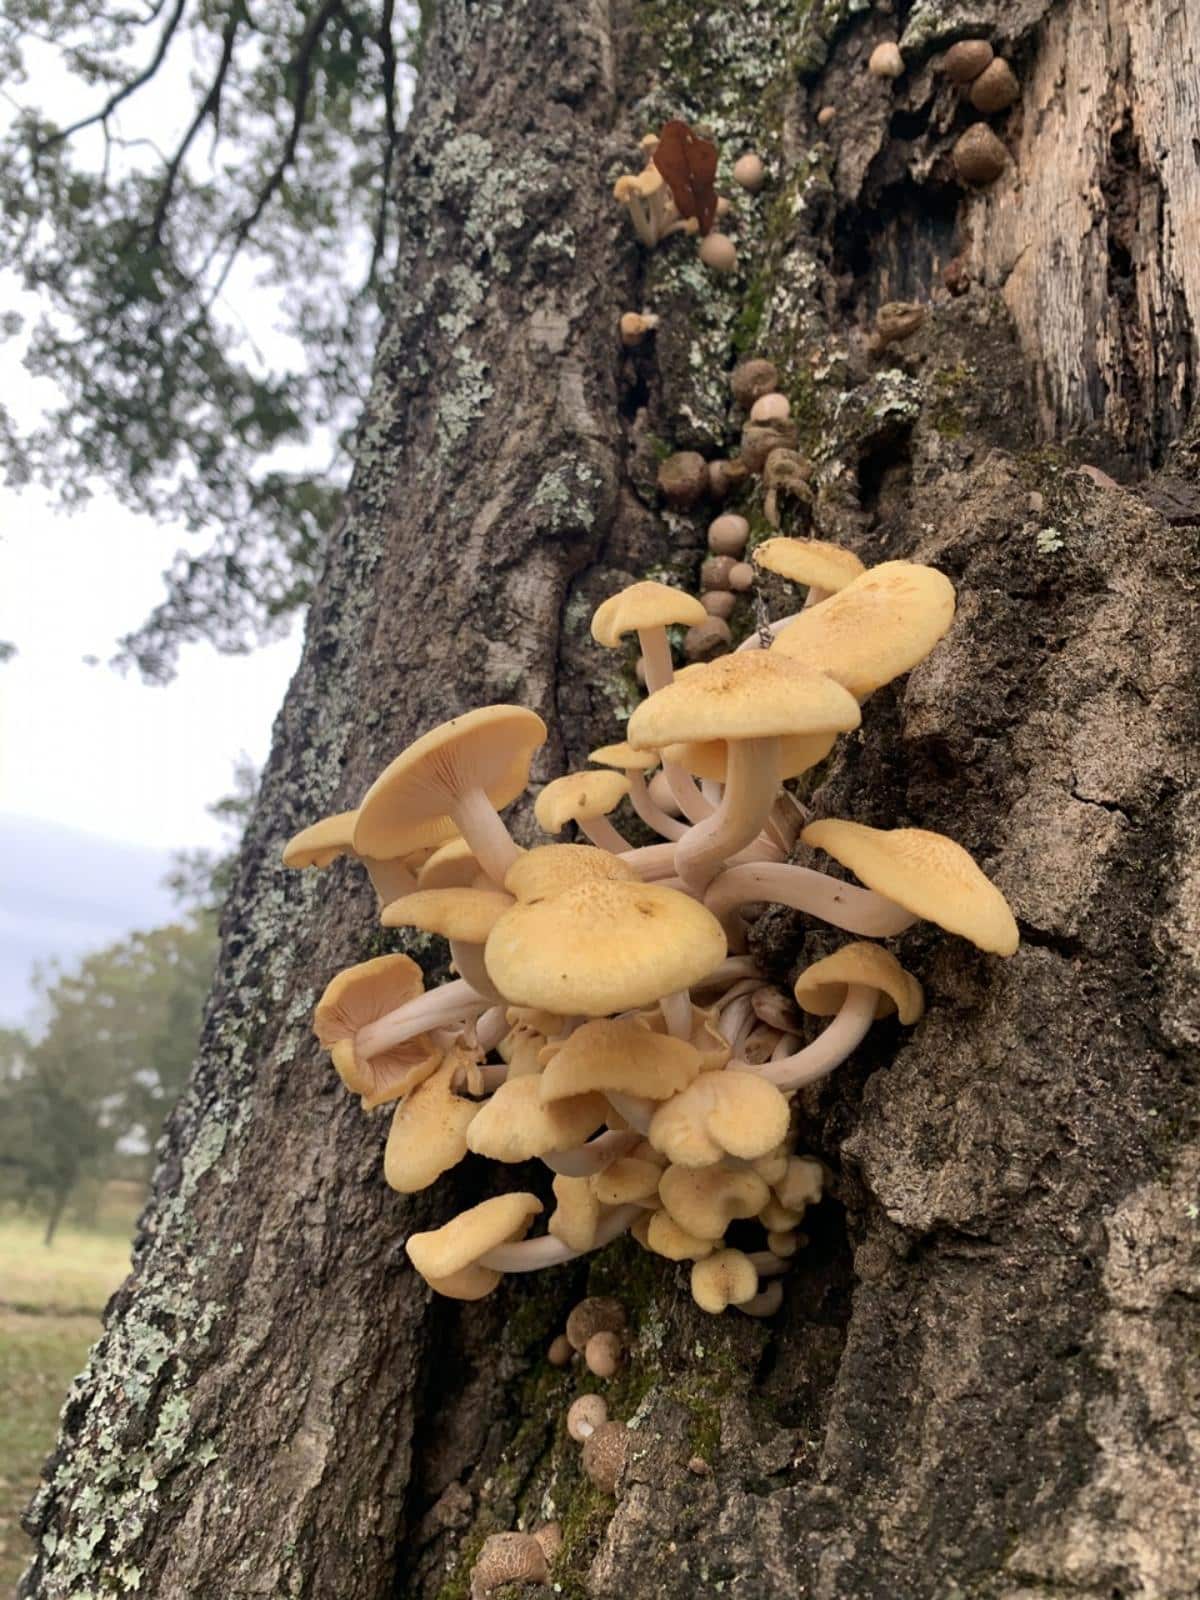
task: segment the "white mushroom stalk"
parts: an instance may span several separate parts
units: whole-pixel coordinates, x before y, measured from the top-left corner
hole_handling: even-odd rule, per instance
[[[483,869],[496,884],[502,885],[505,877],[520,853],[506,825],[482,788],[469,788],[456,797],[449,813],[462,836],[467,842]]]
[[[725,786],[720,806],[711,816],[694,826],[675,848],[675,869],[686,885],[695,892],[702,894],[727,860],[738,852],[755,843],[773,808],[778,788],[777,772],[778,738],[731,740],[727,745]]]
[[[426,993],[359,1029],[355,1036],[355,1052],[365,1061],[432,1028],[443,1027],[454,1021],[462,1023],[488,1009],[492,1002],[463,979],[458,979]]]
[[[479,1265],[501,1273],[517,1273],[534,1271],[564,1263],[593,1250],[602,1248],[628,1229],[643,1209],[635,1203],[614,1208],[601,1218],[588,1251],[573,1249],[555,1236],[548,1235],[497,1246],[479,1258]]]
[[[863,985],[852,984],[847,987],[845,1001],[834,1019],[814,1042],[793,1054],[758,1065],[735,1060],[731,1065],[764,1078],[788,1093],[828,1076],[849,1057],[866,1036],[874,1020],[878,991]]]
[[[504,1003],[504,998],[491,981],[484,963],[482,946],[451,938],[449,942],[452,962],[462,979],[478,994],[499,1005]]]
[[[624,774],[630,784],[629,799],[636,815],[665,839],[672,841],[678,840],[687,832],[688,823],[672,818],[653,802],[643,775],[638,769],[626,769]],[[629,845],[622,843],[622,850],[629,851]]]
[[[918,920],[911,912],[873,891],[834,878],[809,868],[783,863],[756,863],[731,866],[713,881],[704,896],[704,904],[721,920],[732,948],[739,948],[745,936],[736,909],[743,904],[763,901],[788,906],[846,931],[872,938],[890,938],[904,932]]]
[[[600,1173],[630,1151],[640,1142],[642,1135],[636,1131],[610,1131],[573,1150],[548,1152],[541,1157],[545,1165],[560,1175],[578,1178],[585,1178]]]

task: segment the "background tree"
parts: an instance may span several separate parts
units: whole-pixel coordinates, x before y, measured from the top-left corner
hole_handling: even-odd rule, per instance
[[[600,1599],[727,1593],[1000,1600],[1131,1594],[1191,1600],[1197,1566],[1195,1397],[1197,933],[1195,506],[1197,270],[1193,82],[1177,68],[1200,50],[1195,0],[966,0],[599,4],[441,0],[395,178],[399,267],[347,495],[226,910],[219,976],[195,1073],[172,1121],[129,1281],[67,1409],[53,1469],[29,1519],[38,1545],[27,1596],[311,1593],[355,1600],[460,1596],[482,1536],[555,1510],[566,1535],[555,1584]],[[708,515],[664,516],[653,487],[662,446],[726,453],[738,439],[724,378],[740,352],[776,359],[816,473],[815,528],[864,556],[929,559],[955,579],[957,625],[928,663],[872,702],[865,735],[846,742],[808,803],[879,825],[914,823],[953,833],[996,875],[1021,917],[1023,949],[1004,966],[918,932],[902,949],[927,986],[929,1013],[909,1040],[882,1033],[798,1106],[800,1135],[836,1175],[774,1320],[702,1317],[676,1270],[625,1247],[466,1307],[432,1299],[409,1272],[399,1245],[500,1181],[474,1164],[411,1201],[387,1193],[378,1171],[386,1127],[343,1094],[308,1033],[312,1004],[333,971],[382,947],[371,893],[350,863],[304,876],[280,870],[279,846],[301,824],[356,802],[382,763],[430,723],[491,698],[522,699],[553,724],[538,780],[611,738],[634,692],[629,663],[600,654],[586,631],[591,607],[623,580],[658,567],[696,581]],[[611,184],[644,133],[675,113],[710,127],[727,164],[746,147],[769,158],[768,188],[736,206],[739,273],[710,278],[683,237],[644,254],[610,202]],[[623,1295],[637,1336],[611,1407],[640,1426],[616,1500],[592,1492],[560,1424],[577,1378],[545,1363],[547,1345],[585,1285]],[[1006,175],[978,192],[957,183],[950,150],[974,112],[938,69],[940,48],[964,31],[986,33],[1015,65],[1021,96],[994,124],[1011,154]],[[921,332],[880,358],[864,349],[876,308],[899,296],[931,305]],[[764,951],[782,975],[821,935],[771,919]],[[619,313],[645,305],[661,316],[656,342],[629,356],[614,337]],[[908,68],[898,80],[867,74],[871,49],[899,34]]]

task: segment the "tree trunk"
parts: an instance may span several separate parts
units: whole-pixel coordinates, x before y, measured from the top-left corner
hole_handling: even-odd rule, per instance
[[[49,1249],[52,1245],[65,1210],[70,1191],[70,1187],[56,1189],[53,1195],[43,1238],[43,1246]]]
[[[225,921],[220,973],[194,1078],[169,1127],[131,1278],[114,1301],[30,1519],[37,1546],[26,1597],[462,1597],[482,1537],[556,1515],[566,1534],[555,1591],[597,1597],[1034,1597],[1193,1596],[1200,1566],[1195,1095],[1200,889],[1195,759],[1200,426],[1193,422],[1200,287],[1200,164],[1196,159],[1200,0],[937,0],[869,8],[864,0],[440,1],[398,179],[406,236],[344,524],[333,543]],[[994,875],[1019,913],[1023,947],[1005,963],[922,926],[898,947],[927,987],[929,1013],[912,1034],[881,1028],[835,1078],[798,1096],[803,1141],[835,1174],[774,1319],[707,1318],[690,1303],[686,1272],[627,1244],[466,1305],[433,1299],[405,1262],[403,1240],[495,1190],[542,1180],[470,1162],[411,1201],[381,1183],[386,1112],[368,1118],[339,1086],[308,1030],[314,999],[339,967],[392,947],[356,868],[286,874],[279,846],[307,821],[355,803],[376,770],[425,727],[489,699],[531,705],[554,729],[534,776],[543,781],[616,736],[636,692],[630,665],[590,643],[590,610],[622,582],[664,569],[695,590],[710,507],[685,518],[655,505],[654,468],[663,448],[727,454],[737,441],[725,373],[750,352],[778,362],[819,481],[815,529],[872,561],[911,556],[948,572],[960,595],[955,628],[923,666],[874,698],[809,804],[821,812],[950,832]],[[771,176],[757,200],[734,191],[739,274],[709,276],[680,236],[648,255],[608,196],[643,133],[676,114],[709,128],[727,160],[760,149]],[[615,1502],[587,1486],[562,1420],[580,1379],[544,1356],[586,1286],[621,1294],[637,1337],[609,1407],[637,1431]],[[950,146],[975,114],[937,68],[942,47],[965,33],[988,36],[1016,67],[1022,98],[993,122],[1012,158],[994,186],[968,194],[955,182]],[[929,303],[918,335],[873,357],[864,337],[882,300]],[[761,937],[781,970],[829,947],[818,930],[772,914]],[[647,306],[662,318],[655,343],[621,352],[617,316]],[[873,45],[900,35],[909,68],[896,82],[866,72]],[[952,257],[972,284],[952,299],[941,284]]]

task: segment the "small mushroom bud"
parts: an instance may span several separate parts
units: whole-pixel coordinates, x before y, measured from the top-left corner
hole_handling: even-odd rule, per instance
[[[744,466],[740,461],[730,461],[719,460],[708,463],[709,489],[714,498],[722,499],[739,483],[744,480],[746,473]]]
[[[541,1547],[548,1564],[552,1564],[561,1549],[564,1539],[561,1524],[557,1521],[551,1521],[534,1530],[532,1536]]]
[[[817,125],[822,128],[826,128],[835,120],[837,113],[837,108],[832,105],[825,105],[817,112],[816,119]]]
[[[750,420],[755,423],[771,423],[786,422],[790,416],[790,403],[786,395],[772,391],[755,401],[750,412]]]
[[[900,50],[894,41],[884,41],[875,47],[868,60],[867,67],[870,74],[877,77],[891,79],[899,78],[904,72],[905,66]]]
[[[769,1250],[775,1255],[785,1258],[789,1258],[797,1252],[802,1236],[794,1229],[785,1230],[767,1230],[767,1242]]]
[[[972,82],[984,71],[993,59],[994,54],[992,46],[986,40],[962,40],[952,45],[945,54],[942,65],[944,71],[951,81],[961,85]]]
[[[592,1335],[601,1332],[621,1333],[628,1324],[624,1306],[615,1298],[603,1296],[586,1298],[577,1304],[569,1314],[566,1325],[566,1336],[574,1350],[583,1351]]]
[[[712,1469],[709,1463],[703,1458],[699,1456],[694,1456],[687,1462],[687,1470],[695,1476],[704,1477],[711,1475]]]
[[[927,308],[919,303],[892,301],[880,306],[876,313],[875,328],[879,340],[884,346],[907,339],[919,330],[927,317]]]
[[[584,1442],[581,1460],[582,1471],[596,1487],[606,1494],[614,1494],[619,1477],[627,1458],[630,1442],[629,1429],[621,1422],[604,1422]]]
[[[772,423],[748,422],[743,429],[741,440],[741,458],[750,472],[757,473],[762,471],[771,452],[780,447],[793,449],[797,442],[797,431],[795,425],[788,421]]]
[[[602,1378],[611,1378],[620,1369],[622,1354],[622,1343],[619,1335],[613,1332],[601,1332],[593,1335],[588,1341],[584,1353],[584,1360],[589,1370],[596,1376]]]
[[[701,566],[700,579],[701,588],[705,591],[729,589],[729,576],[737,562],[730,555],[715,555],[705,560]]]
[[[701,603],[709,615],[727,621],[731,616],[735,606],[735,596],[730,590],[709,590],[700,595]]]
[[[765,180],[765,168],[761,159],[756,153],[748,152],[737,159],[733,166],[733,176],[736,182],[751,194],[757,194],[762,187]]]
[[[952,296],[958,296],[966,292],[970,285],[970,277],[965,263],[962,257],[955,257],[943,267],[942,275],[943,283]]]
[[[568,1409],[566,1419],[567,1432],[574,1441],[582,1443],[608,1420],[608,1406],[603,1397],[596,1394],[587,1394],[577,1398]]]
[[[730,274],[735,270],[737,263],[737,252],[732,240],[726,235],[715,232],[711,232],[701,240],[698,253],[703,264],[719,274]]]
[[[990,115],[1006,109],[1020,97],[1020,85],[1008,62],[997,56],[973,82],[969,96],[972,105],[983,114]]]
[[[672,454],[660,463],[657,474],[658,487],[667,504],[674,509],[687,510],[699,502],[708,491],[708,469],[703,457],[696,452],[686,451]]]
[[[532,1535],[514,1532],[491,1535],[485,1540],[470,1574],[470,1600],[480,1600],[505,1584],[549,1583],[549,1571],[545,1554],[540,1543]]]
[[[706,661],[723,652],[732,643],[732,634],[727,622],[715,615],[710,615],[706,621],[695,625],[687,630],[684,640],[684,655],[690,663]]]
[[[744,562],[738,562],[732,567],[729,574],[729,587],[736,593],[747,592],[753,587],[756,574],[752,564]]]
[[[719,219],[729,214],[732,208],[731,202],[725,196],[718,196],[716,204],[716,209],[715,214]]]
[[[778,374],[774,363],[762,358],[754,358],[741,363],[734,369],[730,379],[731,390],[736,403],[748,411],[758,398],[776,389],[778,385]]]
[[[714,519],[708,528],[708,546],[713,555],[736,556],[743,552],[748,541],[750,529],[749,522],[745,517],[732,513],[726,513]]]
[[[628,348],[633,348],[641,344],[648,333],[658,327],[659,319],[656,315],[650,315],[634,312],[627,312],[621,315],[619,327],[622,344]]]
[[[565,1335],[559,1335],[551,1343],[547,1352],[547,1360],[553,1365],[559,1367],[566,1366],[571,1361],[572,1351],[570,1343]]]
[[[976,123],[967,129],[953,147],[952,156],[960,180],[968,185],[984,186],[993,182],[1004,172],[1008,162],[1008,152],[992,130],[985,123]]]

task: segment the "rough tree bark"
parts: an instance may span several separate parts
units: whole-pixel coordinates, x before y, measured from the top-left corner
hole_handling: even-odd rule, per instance
[[[29,1522],[37,1544],[25,1596],[314,1597],[324,1600],[460,1597],[482,1536],[556,1514],[567,1531],[556,1591],[587,1596],[1060,1597],[1193,1596],[1200,1567],[1195,1069],[1200,1036],[1195,683],[1199,427],[1193,420],[1200,297],[1199,0],[810,0],[440,0],[398,180],[406,237],[345,521],[332,546],[225,921],[223,962],[194,1079],[168,1129],[131,1276],[64,1411],[62,1436]],[[489,698],[533,705],[556,729],[536,775],[543,780],[617,733],[633,678],[588,641],[590,608],[620,582],[658,567],[694,586],[706,519],[662,515],[653,498],[653,466],[663,447],[729,448],[726,370],[751,351],[779,361],[821,480],[816,526],[864,556],[932,560],[958,584],[960,613],[948,641],[902,685],[878,695],[811,801],[820,810],[953,833],[994,873],[1020,914],[1024,944],[1007,964],[920,930],[902,944],[931,1001],[911,1038],[881,1029],[848,1069],[801,1099],[802,1138],[837,1174],[774,1320],[707,1319],[690,1304],[683,1272],[626,1247],[467,1306],[434,1301],[404,1263],[402,1242],[498,1184],[475,1162],[410,1202],[386,1192],[379,1173],[386,1115],[368,1119],[339,1087],[308,1033],[313,1000],[335,969],[388,947],[356,871],[286,875],[277,852],[295,827],[355,801],[375,770],[425,726]],[[738,200],[739,276],[710,279],[680,238],[647,257],[607,198],[640,133],[675,113],[710,127],[728,161],[748,147],[768,155],[772,179],[758,200]],[[615,1504],[583,1483],[561,1419],[579,1380],[544,1363],[546,1345],[586,1283],[624,1295],[638,1338],[611,1405],[637,1425],[634,1452]],[[956,185],[948,149],[971,115],[935,69],[940,49],[965,33],[986,33],[1015,63],[1023,98],[995,123],[1013,156],[1006,176],[978,195]],[[923,331],[883,361],[866,355],[863,334],[882,299],[931,302]],[[819,931],[773,917],[763,937],[781,971],[823,947]],[[663,317],[656,347],[620,352],[616,316],[645,304]],[[900,35],[909,69],[895,84],[864,71],[873,43]],[[940,270],[957,254],[973,286],[950,300]]]

